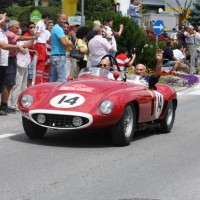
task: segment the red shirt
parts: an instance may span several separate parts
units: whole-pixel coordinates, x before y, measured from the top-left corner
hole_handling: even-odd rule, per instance
[[[120,68],[122,67],[123,68],[127,66],[130,61],[130,60],[124,53],[120,53],[120,54],[116,56],[116,59]]]
[[[9,30],[8,29],[5,33],[5,35],[6,35],[8,39],[8,43],[14,45],[18,44],[17,43],[17,41],[20,36],[16,34]],[[14,50],[9,50],[9,57],[13,57],[17,55],[18,51],[17,49],[12,49]]]
[[[33,50],[35,50],[35,45],[34,44],[30,46],[29,45],[28,49]],[[24,33],[24,36],[31,36],[29,31],[28,31]],[[35,53],[29,53],[30,55],[30,59],[33,60],[34,54]]]

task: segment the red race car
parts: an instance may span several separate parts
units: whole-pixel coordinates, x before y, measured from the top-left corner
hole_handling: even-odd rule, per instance
[[[64,83],[58,82],[39,84],[31,87],[22,92],[19,97],[18,105],[22,115],[23,128],[27,136],[31,138],[42,138],[45,134],[48,128],[53,129],[68,130],[93,129],[108,128],[111,133],[114,145],[124,146],[129,145],[133,137],[135,130],[151,126],[155,127],[156,130],[165,133],[170,132],[173,126],[177,104],[177,96],[175,90],[168,85],[156,84],[156,90],[150,89],[145,85],[138,84],[136,75],[130,78],[122,77],[120,72],[103,71],[99,68],[90,67],[83,69],[77,80],[70,80]]]

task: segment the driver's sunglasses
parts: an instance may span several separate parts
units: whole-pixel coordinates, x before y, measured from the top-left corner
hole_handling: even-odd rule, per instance
[[[30,26],[29,29],[36,28],[34,26]]]
[[[104,64],[99,64],[99,67],[103,67],[101,66],[105,67],[109,65]]]

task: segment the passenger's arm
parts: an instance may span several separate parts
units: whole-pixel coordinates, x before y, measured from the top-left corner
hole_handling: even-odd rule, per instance
[[[163,55],[163,51],[160,49],[158,49],[156,53],[156,58],[157,62],[155,71],[153,75],[156,79],[157,78],[160,77],[162,65],[163,63],[162,64]]]

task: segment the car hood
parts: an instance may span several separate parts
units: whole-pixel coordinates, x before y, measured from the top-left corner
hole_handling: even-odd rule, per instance
[[[93,94],[95,95],[103,92],[114,87],[116,87],[120,85],[118,84],[123,84],[123,82],[119,82],[110,80],[103,80],[105,81],[99,80],[89,80],[85,81],[81,80],[82,81],[74,81],[68,82],[58,86],[56,89],[56,91],[61,92],[73,92]]]

